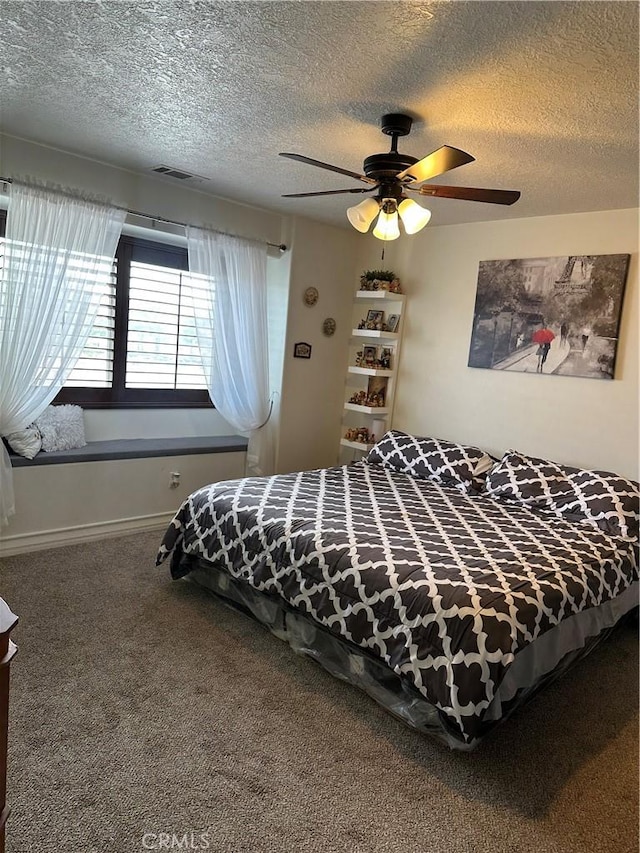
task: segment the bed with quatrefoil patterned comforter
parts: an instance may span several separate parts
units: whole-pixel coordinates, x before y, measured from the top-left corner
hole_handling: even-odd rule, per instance
[[[612,624],[637,601],[638,569],[635,543],[586,525],[573,523],[477,494],[471,494],[365,462],[341,467],[269,477],[225,481],[202,488],[185,500],[168,528],[158,554],[158,565],[172,555],[172,573],[176,578],[189,571],[181,561],[184,555],[200,557],[262,594],[276,598],[345,642],[380,660],[433,706],[446,728],[464,748],[475,744],[500,718],[500,692],[508,683],[517,658],[565,622],[604,612],[603,618],[589,621],[597,634]],[[544,650],[557,663],[572,649],[561,640]],[[528,660],[526,669],[541,668]]]

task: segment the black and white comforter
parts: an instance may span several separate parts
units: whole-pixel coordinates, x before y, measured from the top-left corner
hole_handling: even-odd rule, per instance
[[[250,478],[216,483],[194,493],[182,504],[165,536],[158,555],[158,565],[174,551],[174,575],[180,553],[202,556],[259,591],[275,595],[337,635],[371,652],[416,688],[466,741],[473,740],[495,693],[518,652],[566,618],[619,596],[638,578],[635,544],[610,536],[586,524],[571,523],[482,496],[470,495],[373,464],[360,463],[349,466],[263,478]]]

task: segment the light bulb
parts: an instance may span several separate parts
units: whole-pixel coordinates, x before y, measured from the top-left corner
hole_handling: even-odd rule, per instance
[[[384,200],[382,206],[373,234],[377,238],[381,240],[388,241],[396,239],[400,236],[398,221],[397,209],[395,200],[392,199],[388,200]]]
[[[347,217],[352,226],[361,233],[366,233],[379,210],[379,202],[373,198],[368,198],[357,205],[347,209]]]
[[[422,207],[411,199],[404,199],[398,207],[398,212],[402,220],[405,230],[407,234],[415,234],[429,223],[431,216],[431,211]]]

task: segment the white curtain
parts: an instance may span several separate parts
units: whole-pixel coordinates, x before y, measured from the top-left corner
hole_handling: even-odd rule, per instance
[[[39,416],[60,390],[80,355],[90,332],[110,276],[115,252],[125,216],[124,211],[42,186],[29,186],[13,183],[9,202],[0,286],[0,435],[6,435],[24,428]],[[4,443],[0,440],[0,527],[14,512],[12,468]]]
[[[270,472],[271,463],[268,458],[262,429],[269,416],[267,296],[267,245],[245,239],[188,226],[187,231],[189,264],[198,343],[211,400],[218,411],[236,430],[249,435],[246,473],[259,475]]]

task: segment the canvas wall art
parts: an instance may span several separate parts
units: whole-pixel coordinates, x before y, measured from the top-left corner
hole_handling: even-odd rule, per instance
[[[610,254],[485,261],[479,263],[476,300],[468,363],[470,367],[605,379],[613,379],[623,298],[630,256],[626,254]]]

